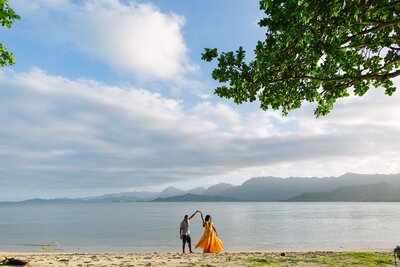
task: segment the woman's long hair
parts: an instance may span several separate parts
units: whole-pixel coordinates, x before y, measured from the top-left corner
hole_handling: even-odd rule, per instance
[[[209,222],[207,221],[210,221],[211,216],[210,215],[206,215],[205,220],[205,221]]]

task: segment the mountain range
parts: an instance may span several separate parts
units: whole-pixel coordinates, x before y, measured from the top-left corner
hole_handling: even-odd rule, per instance
[[[260,177],[252,178],[237,186],[225,183],[216,184],[208,188],[198,187],[186,191],[171,186],[166,188],[160,192],[126,192],[102,195],[101,196],[73,199],[50,199],[50,200],[38,199],[26,200],[22,202],[32,203],[55,202],[69,203],[72,202],[122,202],[155,201],[173,202],[182,201],[400,201],[400,174],[384,175],[380,174],[370,175],[350,173],[337,177],[312,178],[296,177],[283,178],[273,177]]]
[[[202,195],[187,193],[187,194],[176,196],[169,197],[165,198],[158,198],[152,201],[153,202],[236,202],[241,200],[239,200],[234,198],[219,196],[218,195],[214,196],[210,196]]]
[[[353,201],[362,202],[369,201],[373,202],[396,201],[400,201],[400,187],[395,187],[389,184],[382,182],[376,184],[370,185],[361,185],[345,187],[339,187],[329,192],[308,193],[304,193],[296,197],[290,199],[287,201],[300,202],[308,202],[312,201],[319,202],[344,201]]]

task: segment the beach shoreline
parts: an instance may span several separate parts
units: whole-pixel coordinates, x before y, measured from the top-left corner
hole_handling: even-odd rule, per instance
[[[269,266],[284,266],[279,263],[287,260],[291,262],[290,266],[329,266],[322,263],[326,262],[319,259],[331,257],[343,256],[343,261],[348,256],[350,261],[353,255],[367,255],[383,257],[389,264],[392,256],[393,258],[393,249],[348,249],[326,250],[293,250],[289,251],[281,250],[257,251],[249,252],[243,251],[229,252],[225,252],[218,254],[205,254],[198,252],[194,253],[160,252],[149,252],[139,253],[135,252],[119,253],[111,253],[103,252],[99,253],[61,252],[40,252],[36,253],[24,252],[0,252],[0,263],[5,257],[19,259],[29,262],[27,266],[35,266],[39,267],[46,266],[129,266],[202,266],[206,267],[217,266],[263,266],[264,263]],[[376,266],[391,266],[386,264],[381,265],[377,264]],[[315,265],[313,260],[317,263],[321,264]]]

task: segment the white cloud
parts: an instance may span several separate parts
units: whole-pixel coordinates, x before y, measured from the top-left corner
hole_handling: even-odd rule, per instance
[[[81,4],[77,4],[70,0],[40,0],[30,1],[20,0],[12,4],[23,16],[24,20],[29,20],[30,24],[26,24],[25,32],[30,32],[32,38],[37,38],[47,42],[67,44],[93,57],[101,60],[118,70],[134,75],[140,79],[157,79],[179,83],[186,79],[184,74],[191,73],[197,68],[195,64],[191,63],[188,57],[188,52],[182,32],[185,21],[185,17],[171,13],[164,13],[153,4],[145,3],[139,3],[132,1],[124,3],[119,0],[88,0]]]
[[[378,91],[364,97],[339,102],[329,117],[315,120],[310,107],[295,112],[283,119],[277,112],[239,111],[225,104],[199,103],[192,106],[184,106],[183,102],[138,88],[113,86],[86,79],[71,80],[64,77],[50,75],[37,68],[25,73],[15,73],[0,69],[0,187],[5,188],[25,188],[26,192],[21,198],[39,196],[43,197],[73,195],[81,195],[125,190],[132,187],[163,186],[170,184],[186,187],[211,184],[215,181],[239,183],[253,176],[271,175],[282,176],[321,176],[338,175],[345,172],[376,173],[389,173],[400,172],[400,160],[399,93],[389,98]],[[12,189],[9,194],[2,193],[1,199],[12,198]]]
[[[241,124],[240,115],[236,112],[229,106],[225,104],[217,104],[215,105],[209,102],[203,102],[196,105],[193,109],[194,114],[199,117],[205,120],[212,121],[214,125],[213,126],[214,128],[230,132],[240,130]]]

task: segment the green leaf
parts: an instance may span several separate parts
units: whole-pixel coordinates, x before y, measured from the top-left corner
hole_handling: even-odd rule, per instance
[[[369,1],[353,1],[343,0],[339,1],[289,0],[260,0],[260,8],[265,14],[264,18],[260,19],[259,26],[266,30],[265,39],[257,42],[254,51],[255,59],[245,60],[245,51],[241,46],[235,51],[218,53],[216,49],[206,49],[202,56],[202,60],[211,61],[218,56],[218,66],[212,73],[212,78],[224,84],[215,90],[219,96],[231,99],[236,103],[259,100],[261,109],[265,110],[270,109],[281,110],[282,115],[301,107],[303,101],[314,102],[318,105],[314,112],[317,117],[329,114],[337,99],[349,96],[349,90],[353,90],[356,95],[362,96],[373,86],[383,86],[387,95],[392,95],[396,89],[392,82],[400,65],[400,58],[398,47],[400,21],[397,17],[398,12],[392,11],[399,9],[389,0]],[[386,8],[390,4],[393,8]]]

